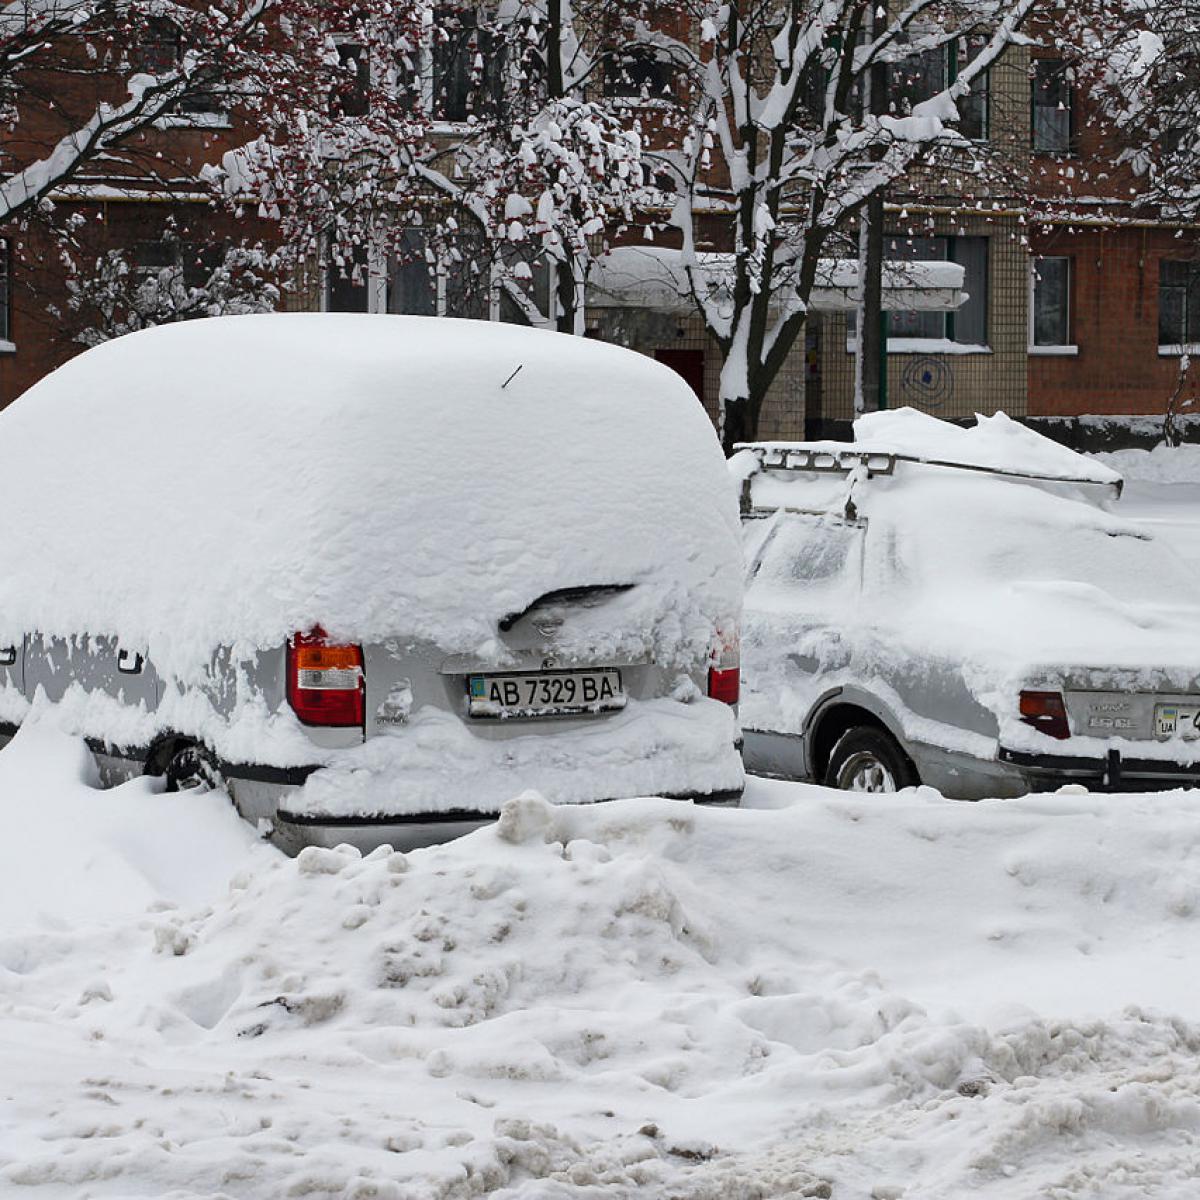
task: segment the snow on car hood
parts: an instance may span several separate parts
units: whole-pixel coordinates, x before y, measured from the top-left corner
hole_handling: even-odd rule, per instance
[[[667,368],[632,352],[582,339],[492,323],[412,317],[284,314],[210,319],[145,330],[88,351],[42,380],[0,415],[0,437],[9,453],[0,484],[7,534],[4,574],[0,579],[0,642],[30,631],[112,633],[149,650],[160,670],[180,675],[199,668],[219,644],[252,652],[319,623],[336,639],[423,638],[452,651],[502,655],[495,636],[499,620],[555,588],[634,583],[641,606],[621,605],[623,622],[638,621],[659,652],[707,642],[714,626],[736,620],[740,602],[736,508],[714,430],[689,388]]]

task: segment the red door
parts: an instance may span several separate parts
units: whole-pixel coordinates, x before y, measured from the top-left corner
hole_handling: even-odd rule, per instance
[[[673,370],[683,378],[702,402],[704,397],[704,350],[680,349],[660,349],[653,352],[656,359]]]

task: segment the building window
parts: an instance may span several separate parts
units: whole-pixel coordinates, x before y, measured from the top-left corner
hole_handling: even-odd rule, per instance
[[[370,311],[370,274],[366,247],[357,247],[350,253],[339,256],[331,251],[326,269],[325,312],[366,313]]]
[[[486,259],[487,248],[482,238],[461,234],[449,248],[431,250],[421,229],[408,229],[398,244],[389,268],[386,308],[392,314],[427,315],[486,319],[490,316],[491,300],[490,269]]]
[[[1035,348],[1071,348],[1070,316],[1071,259],[1067,257],[1037,257],[1032,260],[1032,294],[1030,310],[1030,347]]]
[[[960,71],[968,65],[986,45],[986,39],[973,37],[956,39],[940,47],[912,55],[890,67],[889,100],[893,111],[902,116],[910,114],[915,106],[941,93],[957,80]],[[960,134],[974,141],[985,141],[988,136],[989,104],[989,73],[985,72],[972,81],[969,93],[958,102]]]
[[[960,308],[951,312],[928,311],[894,311],[889,314],[889,334],[891,338],[943,340],[970,346],[987,346],[988,239],[984,237],[885,237],[884,258],[888,261],[952,261],[964,266],[964,290],[969,297]]]
[[[226,248],[218,243],[204,244],[176,237],[165,237],[160,240],[137,242],[133,249],[133,267],[136,275],[144,280],[154,279],[168,286],[171,280],[179,280],[187,288],[200,288],[206,285],[220,265]]]
[[[10,245],[7,239],[0,238],[0,349],[11,349],[12,332],[11,321],[11,286]]]
[[[515,245],[501,248],[501,258],[511,280],[520,288],[548,323],[554,311],[556,271],[554,262],[547,255],[541,254],[530,263]],[[517,324],[529,324],[526,310],[513,299],[506,288],[498,286],[496,298],[496,318],[502,322]]]
[[[625,98],[643,101],[659,100],[672,95],[673,73],[669,61],[660,58],[652,49],[645,47],[635,47],[612,53],[605,61],[604,86],[605,95],[614,98]]]
[[[420,230],[409,229],[405,232],[399,242],[389,271],[388,312],[398,314],[433,316],[437,313],[437,283],[436,272],[427,257],[425,236]]]
[[[1038,59],[1033,64],[1031,107],[1032,117],[1032,145],[1035,152],[1053,154],[1071,154],[1074,132],[1074,97],[1067,67],[1061,59]]]
[[[168,17],[156,16],[148,19],[140,46],[140,65],[146,72],[157,76],[166,75],[180,68],[183,62],[185,49],[182,29]],[[165,124],[224,125],[228,123],[228,114],[222,98],[218,95],[197,90],[180,97],[174,104],[169,114],[160,119]]]
[[[491,31],[478,26],[478,14],[473,11],[436,10],[432,54],[432,115],[437,119],[461,123],[472,117],[496,116],[500,113],[504,100],[505,45],[503,39]]]
[[[367,115],[370,109],[370,92],[371,74],[367,48],[360,44],[352,42],[340,42],[337,46],[339,70],[330,103],[331,112],[336,116],[349,117],[358,117]]]
[[[1173,260],[1161,260],[1159,267],[1159,349],[1178,349],[1200,346],[1200,262]]]

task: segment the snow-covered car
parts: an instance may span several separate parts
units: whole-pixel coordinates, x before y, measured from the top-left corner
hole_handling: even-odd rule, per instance
[[[904,408],[859,419],[854,443],[758,444],[741,450],[729,463],[742,493],[747,582],[742,649],[745,758],[751,772],[819,782],[842,789],[884,792],[923,782],[954,798],[1007,797],[1077,782],[1093,789],[1130,790],[1200,784],[1200,578],[1153,532],[1118,515],[1121,476],[997,414],[966,430]]]
[[[145,771],[176,789],[220,777],[247,819],[270,822],[282,842],[413,845],[471,829],[527,788],[561,804],[649,794],[732,801],[744,786],[736,719],[741,572],[737,505],[714,432],[686,383],[654,360],[601,343],[501,324],[405,317],[295,314],[214,319],[163,326],[98,346],[58,369],[0,414],[0,504],[6,531],[0,594],[0,737],[11,735],[33,706],[49,701],[68,730],[88,738],[106,781]]]

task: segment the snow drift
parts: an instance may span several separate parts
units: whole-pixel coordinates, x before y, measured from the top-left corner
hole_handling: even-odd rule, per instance
[[[213,854],[236,872],[227,890],[212,880],[183,907],[166,879],[156,900],[130,876],[125,909],[47,929],[23,913],[53,905],[62,877],[29,872],[30,907],[0,921],[0,1187],[34,1197],[168,1195],[181,1199],[299,1195],[425,1200],[662,1196],[723,1200],[733,1196],[888,1197],[1191,1197],[1198,1163],[1200,1013],[1191,966],[1200,947],[1200,832],[1189,796],[1060,796],[973,805],[948,803],[927,792],[865,798],[758,781],[749,797],[760,811],[708,810],[650,798],[568,810],[527,795],[509,805],[497,826],[446,847],[406,855],[309,848],[297,859]],[[99,836],[111,844],[126,826],[121,797],[76,784],[76,799],[92,806],[89,826],[59,802],[39,817],[54,842],[9,838],[0,843],[0,879],[31,854],[76,859]],[[21,776],[0,774],[0,810],[8,820],[36,804],[52,777],[63,800],[65,775],[25,733]],[[198,808],[188,836],[204,840],[222,829],[217,811]],[[96,880],[81,874],[73,892],[85,899]]]

